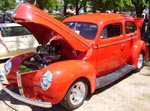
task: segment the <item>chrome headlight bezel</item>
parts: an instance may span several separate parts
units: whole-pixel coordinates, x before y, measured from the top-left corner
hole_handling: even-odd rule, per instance
[[[43,90],[47,90],[51,85],[52,81],[52,73],[50,71],[46,71],[48,72],[45,72],[42,76],[40,81],[41,87]]]
[[[10,71],[12,67],[12,62],[9,60],[7,60],[4,65],[5,74],[7,75]]]

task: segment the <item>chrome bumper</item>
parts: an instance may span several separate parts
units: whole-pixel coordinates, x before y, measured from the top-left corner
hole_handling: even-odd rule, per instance
[[[6,77],[3,75],[2,74],[0,71],[0,86],[2,89],[3,90],[7,93],[12,97],[18,100],[28,104],[36,106],[45,108],[49,108],[53,106],[52,105],[50,102],[44,102],[37,100],[33,100],[20,95],[13,92],[4,86],[2,82],[4,80],[2,79]]]

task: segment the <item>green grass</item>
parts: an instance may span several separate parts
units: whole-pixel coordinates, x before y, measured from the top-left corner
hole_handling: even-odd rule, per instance
[[[57,14],[59,15],[55,15],[54,17],[59,20],[61,21],[65,18],[64,15],[63,15]]]
[[[20,65],[18,72],[21,73],[25,72],[29,72],[31,70],[24,65]]]

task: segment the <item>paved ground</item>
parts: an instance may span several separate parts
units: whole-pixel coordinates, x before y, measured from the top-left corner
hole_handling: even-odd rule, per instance
[[[144,67],[141,72],[137,73],[133,73],[129,74],[129,75],[113,84],[109,85],[109,86],[102,89],[96,90],[94,94],[89,97],[80,108],[79,108],[74,111],[150,111],[150,67]],[[4,92],[2,91],[0,95],[0,111],[68,111],[59,105],[59,104],[54,106],[50,109],[48,109],[40,108],[28,105],[18,101],[9,96]]]

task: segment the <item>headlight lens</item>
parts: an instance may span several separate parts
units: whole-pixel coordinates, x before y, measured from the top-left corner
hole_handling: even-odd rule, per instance
[[[10,71],[12,67],[12,63],[9,59],[8,61],[6,61],[4,66],[5,74],[8,74]]]
[[[52,73],[49,71],[47,71],[41,78],[41,86],[43,90],[47,90],[50,86],[52,81]]]

